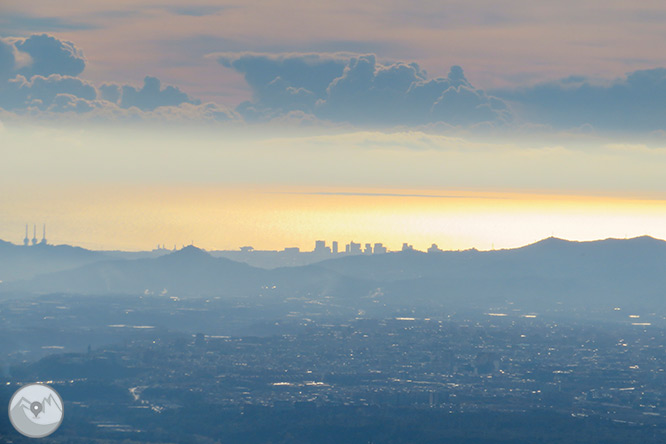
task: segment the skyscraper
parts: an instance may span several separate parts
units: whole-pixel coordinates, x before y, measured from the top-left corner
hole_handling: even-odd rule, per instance
[[[387,248],[381,243],[375,243],[373,253],[376,254],[383,254],[387,252]]]
[[[315,253],[319,253],[321,254],[326,253],[330,253],[331,251],[329,247],[327,247],[325,241],[321,240],[317,240],[315,244],[314,254]]]
[[[346,251],[347,252],[351,254],[361,254],[361,245],[362,244],[351,241],[347,246]]]

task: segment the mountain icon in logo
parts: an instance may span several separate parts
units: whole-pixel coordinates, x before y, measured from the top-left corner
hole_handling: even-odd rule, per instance
[[[9,417],[12,424],[17,431],[25,436],[33,438],[39,438],[47,436],[54,432],[61,425],[64,415],[63,403],[58,393],[52,388],[43,384],[30,384],[22,387],[14,393],[9,405]]]

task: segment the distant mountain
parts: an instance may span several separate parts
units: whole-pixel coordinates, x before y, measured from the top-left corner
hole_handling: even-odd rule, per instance
[[[42,293],[55,292],[90,294],[114,293],[119,294],[159,294],[165,291],[173,295],[212,294],[216,288],[231,292],[260,286],[263,279],[262,270],[229,260],[213,258],[204,251],[192,246],[188,246],[179,251],[152,259],[120,260],[110,260],[100,261],[77,268],[60,272],[44,274],[25,281],[10,283],[5,287],[14,290]]]
[[[341,279],[335,272],[315,267],[284,268],[268,271],[224,258],[214,258],[204,251],[193,246],[188,246],[176,252],[152,259],[122,260],[101,261],[71,270],[41,275],[29,280],[9,283],[0,286],[0,291],[13,291],[37,293],[60,292],[82,294],[162,294],[179,297],[196,296],[215,296],[236,297],[259,296],[294,296],[326,291],[337,287]],[[352,282],[356,279],[345,279]]]
[[[645,236],[631,239],[609,239],[600,241],[582,242],[568,241],[551,237],[530,245],[515,249],[480,251],[474,249],[461,251],[444,251],[432,253],[408,251],[376,255],[361,255],[323,261],[316,265],[347,276],[363,277],[386,282],[464,273],[487,277],[503,277],[538,276],[555,277],[559,275],[570,277],[571,273],[578,274],[602,270],[604,274],[611,272],[626,273],[628,269],[635,273],[644,273],[650,276],[663,269],[666,262],[666,242]]]
[[[515,304],[536,309],[563,304],[570,307],[588,307],[630,304],[666,308],[666,242],[648,237],[624,240],[612,239],[592,242],[573,242],[551,238],[518,249],[425,253],[411,251],[373,255],[350,256],[301,267],[289,267],[267,270],[221,258],[214,258],[204,251],[191,246],[170,254],[150,259],[101,261],[66,271],[41,275],[28,280],[0,285],[0,290],[37,293],[60,292],[86,294],[164,294],[176,296],[204,296],[249,297],[281,299],[294,298],[339,300],[366,307],[415,305],[461,307]]]
[[[627,302],[666,305],[666,242],[646,236],[627,240],[610,239],[590,242],[575,242],[551,238],[517,249],[486,251],[471,250],[456,252],[421,253],[413,251],[367,256],[358,256],[326,261],[317,265],[345,276],[370,278],[381,283],[385,302],[402,303],[408,296],[411,301],[420,300],[457,304],[461,301],[484,303],[515,301],[536,305],[559,303],[595,305]]]
[[[8,282],[14,280],[30,278],[41,274],[55,272],[70,269],[102,260],[106,258],[104,254],[77,247],[65,245],[46,245],[40,244],[33,246],[16,245],[5,241],[0,241],[0,281]]]

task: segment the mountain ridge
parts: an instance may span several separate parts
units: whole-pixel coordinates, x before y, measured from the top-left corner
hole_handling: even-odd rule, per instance
[[[450,300],[455,297],[484,300],[515,298],[526,300],[537,298],[556,300],[571,300],[576,297],[589,301],[619,300],[622,295],[642,294],[659,304],[666,294],[666,241],[643,236],[638,238],[579,242],[550,238],[516,249],[483,251],[471,250],[429,253],[417,252],[398,252],[376,255],[360,255],[331,259],[305,266],[280,268],[268,270],[227,259],[214,257],[193,245],[157,258],[100,261],[69,270],[54,272],[19,281],[0,284],[0,292],[20,292],[38,294],[57,292],[81,294],[147,294],[183,296],[258,297],[289,298],[297,297],[320,298],[333,297],[349,299],[366,296],[380,289],[388,301],[401,302],[406,295],[416,298]]]

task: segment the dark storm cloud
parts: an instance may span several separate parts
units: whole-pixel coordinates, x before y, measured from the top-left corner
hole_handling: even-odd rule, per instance
[[[378,64],[374,55],[353,56],[346,54],[286,54],[224,53],[211,55],[223,65],[242,73],[253,91],[254,99],[240,105],[237,110],[249,120],[263,120],[275,118],[293,111],[302,111],[327,120],[357,124],[386,125],[419,124],[442,122],[454,125],[471,125],[484,122],[503,123],[511,119],[511,114],[503,102],[472,86],[466,79],[461,68],[454,66],[447,77],[428,79],[427,73],[415,63]]]
[[[540,84],[526,88],[510,90],[499,90],[494,93],[515,104],[514,108],[524,119],[532,122],[545,124],[558,128],[568,128],[590,125],[594,128],[627,131],[649,131],[666,129],[666,69],[661,68],[630,72],[627,76],[606,84],[600,84],[592,79],[574,76],[554,82]]]

